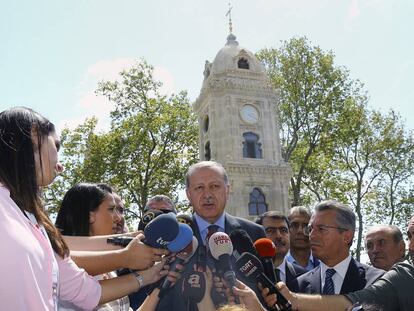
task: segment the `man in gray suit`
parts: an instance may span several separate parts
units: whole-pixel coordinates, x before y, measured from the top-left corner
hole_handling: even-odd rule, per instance
[[[349,250],[353,240],[356,223],[356,218],[354,212],[347,206],[335,201],[323,201],[316,205],[308,227],[308,231],[313,255],[321,261],[320,265],[312,270],[302,275],[288,285],[291,290],[295,292],[305,293],[338,294],[345,294],[362,289],[371,284],[382,275],[385,271],[359,263],[351,257]]]
[[[253,241],[266,236],[262,226],[248,220],[232,216],[225,212],[225,208],[229,193],[229,183],[227,173],[221,164],[213,161],[202,161],[191,166],[188,171],[186,177],[186,194],[189,201],[193,208],[193,222],[192,226],[193,232],[199,243],[199,247],[196,253],[191,259],[182,275],[181,279],[167,295],[162,298],[158,306],[157,310],[186,310],[188,306],[188,301],[183,297],[182,290],[182,283],[193,271],[194,265],[198,266],[206,261],[206,242],[208,234],[212,231],[217,231],[224,232],[228,234],[237,229],[244,229]]]

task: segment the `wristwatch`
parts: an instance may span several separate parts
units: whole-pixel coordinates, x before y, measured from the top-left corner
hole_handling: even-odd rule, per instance
[[[144,277],[140,274],[139,275],[138,271],[134,271],[133,273],[139,285],[139,288],[142,288],[143,286],[144,281]]]

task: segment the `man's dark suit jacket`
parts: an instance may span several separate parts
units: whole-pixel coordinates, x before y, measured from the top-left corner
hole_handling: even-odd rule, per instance
[[[297,264],[286,261],[285,271],[286,275],[286,284],[288,284],[301,275],[307,272],[306,269]]]
[[[360,263],[351,258],[351,260],[340,291],[340,294],[345,294],[362,289],[371,284],[384,274],[385,271]],[[288,284],[289,289],[294,292],[313,294],[322,294],[321,281],[321,267],[319,266],[300,276]]]
[[[186,268],[181,278],[169,292],[161,299],[157,307],[156,311],[186,310],[186,301],[182,294],[182,282],[193,270],[193,265],[197,262],[198,254],[196,253],[186,265]],[[242,229],[246,231],[252,240],[253,242],[260,238],[266,237],[263,227],[251,221],[230,215],[225,212],[225,233],[230,234],[233,230]],[[200,246],[205,245],[201,239],[200,233],[195,219],[193,215],[193,222],[192,227],[194,235],[198,240]]]

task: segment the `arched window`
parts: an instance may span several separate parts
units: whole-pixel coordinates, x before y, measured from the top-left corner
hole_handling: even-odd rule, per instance
[[[203,127],[204,133],[208,132],[209,126],[209,116],[207,115],[206,114],[203,120]]]
[[[260,215],[268,211],[268,209],[264,194],[262,192],[259,188],[253,188],[252,192],[250,193],[249,200],[249,215]]]
[[[238,61],[238,68],[243,69],[249,69],[249,65],[248,60],[244,58],[240,58]]]
[[[205,155],[205,160],[209,161],[211,158],[210,142],[211,141],[207,141],[205,145],[205,152],[204,157]]]
[[[252,132],[247,132],[243,134],[244,139],[243,144],[243,157],[246,158],[262,158],[262,152],[261,143],[259,143],[259,136]]]

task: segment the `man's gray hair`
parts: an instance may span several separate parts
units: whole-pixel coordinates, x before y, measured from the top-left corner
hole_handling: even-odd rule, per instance
[[[146,209],[148,209],[149,204],[152,202],[164,202],[168,205],[169,205],[172,211],[176,212],[174,203],[173,202],[168,196],[164,195],[156,195],[152,197],[150,197],[147,201],[145,210]]]
[[[315,212],[320,212],[328,210],[332,210],[336,212],[336,222],[339,227],[355,232],[356,226],[356,218],[355,214],[349,206],[334,200],[326,200],[319,203],[314,208]]]
[[[189,180],[191,175],[197,170],[207,168],[218,169],[220,170],[223,177],[223,179],[226,185],[228,185],[228,177],[226,172],[224,168],[220,163],[213,161],[202,161],[197,163],[190,166],[186,174],[185,181],[186,189],[190,188],[189,187]]]
[[[305,215],[309,218],[311,217],[311,213],[308,208],[307,208],[303,206],[295,206],[291,208],[289,212],[288,219],[291,220],[292,215],[300,214],[301,215]]]

